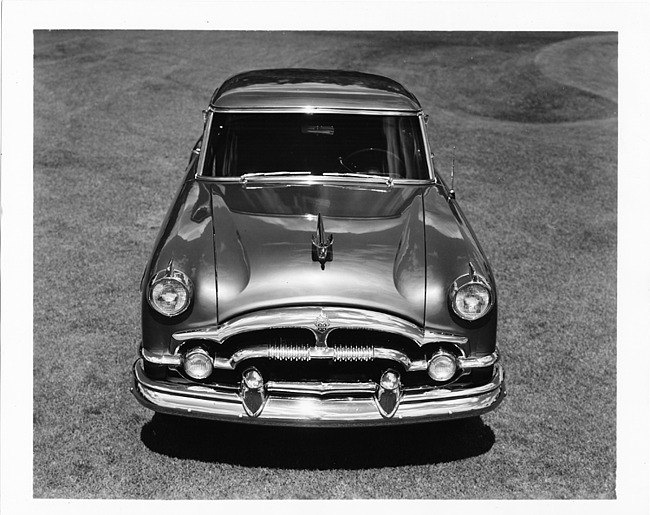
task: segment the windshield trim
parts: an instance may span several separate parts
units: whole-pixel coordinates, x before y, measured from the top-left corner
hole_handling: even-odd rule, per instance
[[[365,184],[370,185],[384,185],[388,187],[397,186],[419,186],[436,184],[435,179],[412,179],[383,177],[385,176],[370,177],[362,175],[357,176],[315,175],[300,174],[302,175],[295,175],[256,176],[248,177],[226,177],[196,176],[197,180],[213,183],[240,184],[244,187],[253,182],[256,186],[263,185],[287,185],[306,186],[314,184],[329,185],[346,184],[361,185]]]
[[[385,116],[412,116],[422,114],[422,109],[404,110],[398,110],[387,108],[345,108],[341,107],[333,108],[329,108],[307,105],[304,106],[276,106],[272,107],[230,108],[209,106],[207,111],[211,113],[228,114],[262,114],[277,113],[320,114],[359,114]]]
[[[279,108],[269,109],[240,109],[218,108],[209,105],[206,114],[200,152],[194,179],[202,179],[211,182],[240,182],[240,177],[216,177],[204,175],[206,154],[205,149],[209,141],[214,115],[218,114],[259,113],[263,114],[274,113],[308,113],[331,114],[358,114],[384,116],[417,116],[419,123],[425,152],[424,161],[429,177],[422,179],[390,178],[393,184],[409,184],[413,185],[437,183],[436,174],[432,162],[433,153],[428,139],[427,124],[423,110],[411,111],[368,110],[358,109],[292,109]],[[348,178],[339,178],[333,180],[340,182],[359,182],[363,177],[355,177],[353,181]],[[379,176],[380,182],[386,181],[387,177]],[[321,178],[324,176],[310,175],[310,178]],[[332,183],[333,176],[324,178]]]

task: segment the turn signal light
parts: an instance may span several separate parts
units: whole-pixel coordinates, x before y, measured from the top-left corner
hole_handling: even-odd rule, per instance
[[[183,369],[187,375],[194,379],[204,379],[210,376],[213,371],[213,364],[212,359],[206,351],[200,348],[194,348],[185,354],[183,361]]]
[[[441,382],[447,381],[453,377],[457,368],[455,356],[445,351],[440,351],[431,358],[428,365],[428,374],[434,381]]]

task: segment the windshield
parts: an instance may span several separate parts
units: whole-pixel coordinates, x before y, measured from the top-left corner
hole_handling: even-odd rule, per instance
[[[316,175],[331,174],[352,174],[411,179],[428,179],[424,145],[418,116],[395,116],[348,114],[269,113],[237,114],[214,113],[205,158],[204,175],[215,177],[239,177],[246,174],[299,172]]]

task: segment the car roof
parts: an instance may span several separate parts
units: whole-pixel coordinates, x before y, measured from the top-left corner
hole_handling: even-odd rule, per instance
[[[302,111],[334,110],[353,111],[385,111],[411,113],[420,112],[421,107],[417,99],[399,83],[389,78],[373,74],[350,71],[295,68],[281,69],[255,70],[238,74],[228,79],[213,94],[210,104],[211,108],[218,110],[257,111],[279,110]]]

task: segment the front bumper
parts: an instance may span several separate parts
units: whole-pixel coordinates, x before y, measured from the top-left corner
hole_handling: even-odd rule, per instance
[[[505,373],[500,363],[494,364],[494,374],[490,382],[482,386],[457,390],[441,388],[408,388],[404,390],[396,410],[390,417],[383,416],[378,406],[376,383],[297,383],[269,382],[266,386],[267,397],[260,413],[255,416],[249,415],[244,407],[239,388],[223,386],[192,385],[152,380],[144,373],[142,358],[134,364],[132,393],[142,405],[157,412],[226,421],[261,424],[323,427],[332,426],[361,426],[405,424],[477,416],[492,410],[498,406],[506,394]]]

